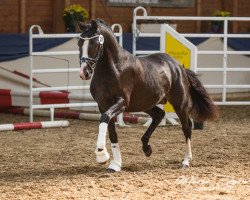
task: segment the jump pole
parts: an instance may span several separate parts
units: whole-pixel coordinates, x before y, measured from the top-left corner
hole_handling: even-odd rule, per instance
[[[54,114],[55,117],[60,118],[79,119],[83,120],[98,121],[100,120],[101,114],[97,113],[86,113],[72,112],[68,112],[56,111]],[[149,119],[148,117],[140,116],[132,115],[134,114],[125,113],[123,116],[123,121],[126,122],[133,124],[144,123],[146,123]],[[27,108],[17,108],[13,107],[13,108],[0,109],[0,112],[8,113],[25,115],[29,115],[29,111],[31,111]],[[46,110],[34,110],[33,113],[34,116],[46,117],[50,117],[50,111]]]
[[[69,122],[67,121],[44,121],[42,122],[30,122],[20,123],[6,124],[0,125],[0,131],[10,131],[19,130],[36,129],[50,128],[61,127],[65,127],[69,126]]]
[[[80,94],[74,94],[66,92],[40,91],[42,92],[37,92],[33,94],[33,97],[37,104],[47,104],[66,103],[71,103],[85,101],[89,102],[90,101],[94,101],[90,93]],[[29,92],[27,91],[20,91],[5,89],[0,89],[0,106],[28,106],[30,105],[25,102],[28,102],[29,98]]]

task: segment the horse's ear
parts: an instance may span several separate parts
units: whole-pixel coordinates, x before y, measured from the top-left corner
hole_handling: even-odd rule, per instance
[[[84,22],[77,21],[77,24],[80,31],[83,32],[86,30],[86,24],[82,23]]]
[[[94,30],[97,31],[98,26],[96,21],[95,20],[91,20],[91,25]]]

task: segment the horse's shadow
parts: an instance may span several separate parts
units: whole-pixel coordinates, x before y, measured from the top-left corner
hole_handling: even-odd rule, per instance
[[[98,166],[70,166],[68,167],[63,167],[55,169],[50,169],[46,168],[42,170],[36,169],[27,171],[13,172],[4,172],[0,173],[0,180],[10,181],[11,182],[15,182],[19,180],[25,181],[26,180],[37,180],[48,179],[52,179],[60,177],[70,177],[74,176],[79,175],[95,176],[100,173],[104,170]]]
[[[86,165],[80,165],[82,166],[77,166],[59,167],[55,169],[44,168],[40,170],[38,169],[23,171],[7,172],[1,172],[0,175],[0,180],[3,181],[12,182],[16,182],[21,180],[23,182],[33,180],[42,180],[53,179],[61,177],[65,178],[74,176],[83,175],[91,177],[108,177],[111,175],[105,171],[106,166],[102,166],[98,165],[94,166]],[[155,166],[150,165],[146,165],[141,163],[142,165],[135,164],[125,165],[122,170],[122,172],[126,172],[128,173],[130,172],[135,173],[133,172],[149,171],[155,169]],[[166,168],[177,170],[180,167],[176,164],[180,162],[178,161],[172,161],[164,166],[164,170]]]

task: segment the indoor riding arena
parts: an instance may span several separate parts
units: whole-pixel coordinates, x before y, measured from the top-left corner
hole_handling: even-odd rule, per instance
[[[151,157],[146,157],[142,151],[140,138],[147,129],[139,125],[131,125],[131,127],[118,128],[119,139],[123,160],[123,167],[121,172],[110,174],[105,172],[107,165],[100,165],[96,163],[94,150],[98,131],[98,122],[79,120],[70,120],[70,126],[66,128],[42,129],[19,131],[11,131],[1,132],[1,152],[0,195],[1,199],[141,199],[145,198],[152,199],[248,199],[250,186],[249,179],[249,137],[250,111],[249,106],[228,106],[220,108],[220,117],[218,121],[205,123],[203,131],[197,130],[193,131],[192,143],[193,151],[193,159],[189,169],[180,169],[180,165],[185,143],[180,126],[172,126],[158,127],[150,141],[153,151]],[[1,114],[1,121],[10,123],[28,121],[27,117],[5,114]]]
[[[218,1],[204,0],[176,1],[150,0],[136,1],[94,0],[90,1],[78,0],[30,0],[11,1],[3,0],[0,5],[0,115],[0,200],[92,199],[101,200],[145,199],[160,200],[164,199],[247,200],[250,195],[250,26],[250,3],[246,0],[226,0]],[[168,63],[164,67],[169,87],[165,96],[160,92],[161,97],[151,106],[150,96],[154,96],[159,90],[151,86],[155,83],[161,88],[159,78],[150,75],[155,73],[154,66],[159,70],[163,63]],[[136,73],[127,73],[124,81],[122,71],[131,72],[129,66],[135,69],[143,69],[145,61],[150,70],[141,72],[152,81],[142,86],[144,75],[136,79]],[[117,85],[130,95],[130,102],[121,92],[116,96]],[[188,113],[186,125],[180,112],[183,108]],[[109,65],[114,67],[115,71],[99,71]],[[176,103],[186,95],[188,99],[182,101],[180,110]],[[120,84],[111,84],[114,73]],[[183,87],[184,94],[176,86],[176,81]],[[155,56],[158,60],[163,57],[170,60],[154,61]],[[150,109],[141,109],[149,105]],[[146,94],[141,93],[146,88]],[[106,99],[112,99],[110,104]],[[120,59],[123,55],[127,59]],[[169,103],[174,105],[175,111]],[[127,87],[131,84],[133,89]]]

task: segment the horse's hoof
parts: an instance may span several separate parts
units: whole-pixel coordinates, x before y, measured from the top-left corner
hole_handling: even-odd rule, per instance
[[[98,162],[99,165],[104,165],[110,160],[108,160],[104,162]]]
[[[105,164],[108,160],[109,162],[110,157],[108,151],[107,153],[106,147],[100,151],[99,149],[96,149],[95,154],[96,152],[96,159],[99,164]]]
[[[152,153],[152,149],[150,145],[143,145],[143,149],[144,153],[147,157],[151,156]]]
[[[117,172],[113,169],[109,168],[105,171],[108,173],[114,173]]]
[[[189,165],[183,164],[181,165],[181,169],[185,169],[189,168]]]
[[[111,171],[110,170],[112,171],[108,173],[118,172],[121,171],[121,160],[120,162],[118,161],[111,160],[110,163],[110,164],[107,169],[107,171]]]

